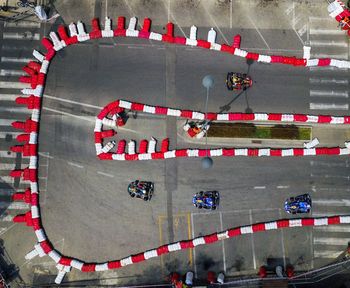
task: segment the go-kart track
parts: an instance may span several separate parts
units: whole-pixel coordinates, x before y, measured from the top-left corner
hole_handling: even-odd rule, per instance
[[[304,58],[277,56],[268,56],[241,50],[238,41],[231,46],[215,43],[216,33],[212,28],[209,32],[207,40],[197,39],[197,28],[192,26],[189,38],[174,36],[174,27],[172,23],[167,24],[167,34],[161,34],[154,32],[150,32],[151,19],[145,19],[142,30],[136,30],[136,18],[131,18],[127,29],[125,29],[125,17],[118,17],[117,28],[113,30],[111,26],[111,20],[107,18],[102,31],[96,18],[92,20],[92,30],[89,34],[85,31],[83,23],[69,25],[70,35],[64,26],[58,27],[58,35],[54,32],[50,33],[51,40],[44,38],[42,42],[47,51],[43,54],[37,51],[33,53],[38,62],[31,61],[23,69],[29,76],[20,78],[21,82],[28,83],[32,87],[21,90],[23,94],[29,96],[16,98],[17,104],[25,104],[32,112],[32,117],[25,122],[14,122],[13,126],[25,132],[16,138],[25,145],[11,147],[12,151],[19,152],[30,159],[30,166],[22,170],[13,170],[10,175],[14,177],[22,177],[30,182],[30,186],[25,193],[18,193],[14,194],[14,200],[22,200],[31,205],[31,210],[24,215],[19,215],[14,218],[14,222],[23,222],[32,227],[38,240],[33,250],[26,255],[26,259],[30,259],[38,255],[41,257],[47,255],[57,264],[58,274],[55,282],[59,284],[63,280],[64,274],[74,268],[85,272],[104,271],[112,269],[116,269],[168,253],[211,243],[245,234],[291,227],[333,225],[350,223],[350,215],[335,216],[329,217],[279,220],[233,228],[221,232],[169,244],[137,254],[125,257],[120,260],[107,261],[102,263],[88,263],[70,256],[65,256],[56,249],[47,237],[41,221],[39,203],[38,176],[38,139],[40,115],[46,78],[51,60],[55,57],[56,52],[67,46],[92,39],[97,39],[103,37],[135,37],[181,45],[186,45],[219,51],[265,63],[278,63],[287,65],[308,67],[315,66],[332,66],[340,68],[350,68],[350,62],[333,59],[309,59],[310,51],[306,46],[304,50]],[[318,123],[326,123],[332,125],[345,125],[350,124],[350,116],[319,116],[295,114],[235,113],[218,114],[214,113],[204,113],[165,107],[158,107],[118,100],[106,106],[97,117],[95,129],[95,139],[96,151],[99,158],[105,160],[142,160],[165,159],[177,157],[227,156],[286,156],[329,155],[350,155],[350,149],[337,147],[331,148],[299,149],[272,149],[268,148],[258,149],[247,148],[243,149],[230,148],[226,149],[191,149],[169,150],[169,144],[166,140],[160,152],[155,152],[145,141],[137,154],[135,150],[135,143],[129,146],[129,152],[125,153],[125,141],[121,141],[116,153],[103,153],[103,138],[114,136],[114,132],[107,132],[102,126],[114,122],[106,117],[125,109],[154,114],[167,115],[189,119],[225,121],[272,121]]]

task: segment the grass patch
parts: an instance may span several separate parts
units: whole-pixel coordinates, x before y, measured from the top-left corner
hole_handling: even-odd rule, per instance
[[[310,140],[311,136],[311,128],[305,127],[299,127],[295,125],[282,125],[278,124],[273,126],[255,125],[251,123],[217,123],[213,122],[208,132],[208,137],[227,138],[246,138],[269,139],[304,140]]]

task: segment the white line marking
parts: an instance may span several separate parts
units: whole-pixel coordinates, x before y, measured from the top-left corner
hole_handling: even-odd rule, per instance
[[[284,242],[285,244],[284,237],[284,229],[282,229],[280,230],[281,234],[281,239],[282,251],[283,259],[284,267],[286,267],[286,258],[285,249]],[[281,211],[280,209],[279,212],[280,219],[282,218]]]
[[[0,217],[0,222],[12,222],[12,221],[14,217],[15,216],[9,215],[4,216],[6,217]]]
[[[346,79],[327,78],[326,78],[310,78],[309,81],[312,84],[341,84],[348,85],[349,83],[350,82]]]
[[[31,85],[27,83],[15,82],[0,81],[0,88],[7,88],[16,89],[29,88],[30,86]]]
[[[338,257],[342,252],[343,251],[335,251],[325,250],[327,251],[321,250],[323,251],[314,251],[314,257],[317,258],[325,258],[330,259],[328,258],[334,259]]]
[[[2,202],[4,201],[0,202],[0,207],[1,209],[10,210],[28,210],[29,208],[29,204],[22,202]]]
[[[33,58],[26,58],[10,57],[1,57],[1,62],[5,62],[18,63],[27,63],[31,61],[35,61],[34,60]]]
[[[315,34],[322,35],[345,35],[344,31],[340,30],[336,29],[338,30],[330,29],[310,29],[310,35],[317,35]]]
[[[17,121],[17,119],[0,119],[0,126],[11,126],[11,123]]]
[[[0,195],[3,196],[9,196],[15,193],[16,191],[14,188],[12,189],[8,189],[0,188]],[[18,192],[18,189],[17,191]]]
[[[30,113],[31,111],[25,107],[0,107],[0,112],[4,112],[19,113]]]
[[[288,186],[279,185],[281,186],[276,186],[277,189],[287,189],[291,186],[286,185]]]
[[[345,162],[346,163],[329,163],[321,161],[315,161],[311,160],[310,163],[311,166],[315,167],[319,166],[328,167],[344,167],[348,168],[349,167],[349,163],[347,159]]]
[[[8,227],[4,228],[1,228],[0,235],[3,235],[4,234],[13,228],[16,224],[17,223],[14,223]]]
[[[80,105],[92,108],[101,109],[103,109],[103,107],[90,104],[79,102],[67,99],[56,97],[45,94],[43,95],[46,99],[47,98],[58,101],[63,102],[74,104]]]
[[[320,53],[316,54],[312,54],[312,58],[327,58],[342,59],[347,60],[348,57],[348,53],[338,54],[331,54]]]
[[[49,154],[41,152],[38,153],[38,154],[43,157],[49,158],[50,159],[54,159],[54,157],[49,155]]]
[[[308,67],[311,72],[319,71],[322,72],[332,72],[336,70],[339,71],[346,71],[349,69],[347,68],[337,68],[333,66],[311,66],[313,67]]]
[[[350,225],[343,225],[341,226],[317,226],[313,227],[315,231],[315,232],[320,231],[324,232],[339,233],[346,233],[350,232]]]
[[[344,238],[326,237],[314,237],[313,242],[315,243],[313,244],[326,245],[342,246],[346,247],[349,241],[349,238]]]
[[[195,246],[192,250],[193,254],[193,262],[194,272],[194,276],[197,277],[197,272],[196,259],[196,255],[195,250],[196,252],[196,248]],[[191,221],[192,235],[192,239],[194,239],[195,238],[194,233],[194,222],[193,215],[195,214],[191,213]],[[198,214],[200,214],[199,212]]]
[[[137,47],[139,46],[127,46],[127,48],[132,49],[143,49],[145,48],[141,46]]]
[[[80,168],[84,168],[84,166],[73,162],[67,161],[68,165]]]
[[[254,186],[254,189],[266,189],[266,186]]]
[[[347,179],[348,181],[350,180],[350,176],[349,175],[347,176],[332,175],[326,174],[318,174],[310,173],[310,177],[319,177],[330,178],[343,179]]]
[[[350,206],[350,199],[338,199],[340,200],[332,199],[313,199],[312,202],[312,204],[315,204],[323,206],[339,206],[341,207],[346,206]]]
[[[310,40],[309,45],[312,46],[329,47],[348,47],[348,46],[347,42],[342,42],[331,40],[333,41],[325,40],[320,40],[316,41],[314,40]]]
[[[16,157],[16,153],[3,150],[4,151],[0,151],[0,157],[5,158],[14,158]]]
[[[14,163],[1,163],[0,166],[0,171],[3,170],[14,170],[16,168],[16,164]],[[29,165],[27,164],[23,164],[22,162],[20,170],[21,169],[23,169],[27,167]]]
[[[15,179],[16,179],[18,178],[14,178],[9,176],[0,176],[0,181],[7,183],[12,185],[13,184]],[[23,180],[21,176],[20,181],[20,183],[24,184],[28,184],[31,182],[28,180]]]
[[[109,177],[113,178],[114,176],[114,175],[106,173],[101,171],[97,171],[97,175],[98,174]]]
[[[49,108],[45,107],[44,107],[41,109],[57,113],[68,116],[72,117],[86,121],[92,122],[95,123],[95,117],[88,117],[80,116],[65,112],[54,109]]]
[[[349,105],[347,104],[337,105],[339,104],[319,103],[310,103],[310,110],[347,110],[349,109]]]
[[[313,97],[335,97],[348,98],[348,91],[343,91],[325,90],[310,90],[310,96]]]
[[[312,211],[312,216],[315,217],[325,217],[337,215],[348,215],[344,212],[342,213],[336,212],[316,212]]]
[[[0,76],[23,76],[27,74],[24,71],[20,70],[3,69],[2,69],[0,71]]]
[[[19,21],[17,22],[6,22],[4,23],[4,27],[24,28],[30,28],[28,27],[36,28],[40,28],[41,24],[42,23],[31,22],[23,21]]]
[[[3,35],[3,39],[21,40],[40,40],[40,34],[38,33],[34,33],[34,34],[29,31],[26,31],[22,33],[12,32],[4,32]]]
[[[225,241],[221,241],[222,243],[223,260],[224,273],[226,273],[226,260],[225,245]],[[219,215],[220,221],[220,230],[223,231],[224,231],[223,227],[223,223],[222,214],[220,211]]]
[[[256,260],[255,245],[254,244],[254,234],[251,234],[251,244],[252,248],[253,260],[254,269],[256,269],[257,265]],[[250,208],[249,210],[249,216],[250,222],[252,225],[253,221],[252,215],[252,211]]]
[[[20,96],[16,94],[0,94],[0,101],[15,101],[16,98]]]
[[[1,139],[11,136],[14,138],[19,135],[24,133],[22,132],[23,133],[19,132],[0,132],[0,139]]]
[[[265,44],[270,51],[270,47],[266,41],[257,27],[254,22],[248,14],[247,15],[247,16],[250,21],[253,25],[255,29]]]

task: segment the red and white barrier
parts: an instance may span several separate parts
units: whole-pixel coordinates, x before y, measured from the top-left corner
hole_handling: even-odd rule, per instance
[[[336,20],[341,28],[343,30],[347,31],[348,36],[350,36],[350,11],[342,1],[338,0],[335,0],[329,4],[327,8],[330,16]]]
[[[125,17],[118,17],[116,28],[113,29],[111,20],[106,17],[103,31],[97,19],[92,20],[92,29],[88,34],[82,22],[70,24],[68,28],[62,25],[58,29],[57,33],[52,31],[49,35],[50,39],[44,37],[41,42],[46,51],[42,52],[34,50],[33,55],[37,61],[30,61],[23,69],[28,75],[19,80],[29,86],[21,91],[25,97],[17,97],[16,103],[26,106],[31,112],[31,117],[24,122],[15,121],[12,126],[25,132],[16,138],[23,144],[11,147],[12,151],[22,153],[24,157],[29,157],[29,166],[24,169],[12,171],[10,175],[14,177],[22,177],[29,182],[30,186],[23,194],[17,193],[12,197],[16,201],[24,201],[30,204],[30,210],[24,214],[15,216],[13,221],[18,223],[22,222],[33,228],[38,243],[34,245],[34,249],[26,255],[26,259],[31,259],[37,255],[41,257],[47,255],[55,261],[58,272],[55,282],[59,284],[63,279],[64,275],[73,268],[86,272],[101,271],[115,269],[175,251],[210,243],[248,233],[288,227],[295,227],[315,225],[332,225],[346,223],[350,223],[350,216],[338,216],[322,218],[310,218],[287,220],[281,220],[240,227],[209,235],[165,245],[136,255],[132,255],[122,259],[103,263],[88,263],[62,255],[53,247],[46,235],[42,225],[39,204],[38,175],[38,138],[41,104],[46,78],[51,61],[60,50],[68,46],[91,39],[97,39],[103,37],[136,37],[180,45],[186,45],[219,51],[265,63],[278,63],[296,66],[332,66],[340,68],[350,68],[350,61],[331,59],[310,59],[309,50],[304,49],[304,58],[257,54],[240,49],[241,38],[238,34],[234,38],[232,46],[216,43],[216,33],[214,29],[209,30],[207,40],[197,39],[197,26],[191,26],[189,38],[174,35],[174,26],[171,22],[166,25],[166,35],[151,31],[151,21],[148,17],[144,19],[144,24],[141,30],[136,29],[137,18],[132,17],[126,30]],[[271,121],[340,124],[350,124],[350,116],[339,117],[335,116],[318,116],[297,114],[235,113],[218,114],[214,113],[204,113],[187,110],[182,110],[118,100],[105,107],[97,117],[94,131],[96,151],[100,159],[119,160],[139,160],[164,159],[178,157],[200,157],[204,155],[217,156],[290,156],[313,155],[349,155],[350,148],[279,149],[212,149],[208,151],[201,149],[192,149],[170,150],[168,139],[164,139],[161,145],[161,152],[156,152],[157,141],[152,137],[149,142],[145,139],[140,146],[141,153],[136,153],[136,145],[134,141],[129,142],[127,149],[129,153],[125,153],[126,140],[119,140],[115,154],[108,151],[115,143],[103,147],[103,139],[114,136],[116,132],[110,129],[103,131],[103,124],[114,128],[126,124],[118,119],[113,119],[113,115],[129,109],[146,113],[172,116],[197,120],[236,121]]]

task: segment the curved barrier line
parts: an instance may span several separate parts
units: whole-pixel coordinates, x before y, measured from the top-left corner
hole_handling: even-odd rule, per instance
[[[67,46],[92,39],[118,37],[136,37],[176,44],[194,46],[223,52],[265,63],[279,63],[296,66],[333,66],[339,68],[350,68],[350,61],[326,58],[320,59],[309,59],[310,53],[310,47],[304,47],[304,58],[263,55],[246,51],[240,49],[240,36],[236,35],[232,46],[216,43],[216,33],[213,28],[209,31],[207,40],[197,39],[197,27],[192,25],[189,38],[174,36],[174,26],[171,22],[166,25],[167,33],[161,34],[150,31],[151,19],[145,18],[142,30],[136,30],[136,17],[131,18],[127,29],[125,26],[125,17],[118,17],[116,29],[112,29],[111,20],[106,17],[104,29],[101,30],[97,19],[92,19],[92,31],[87,33],[83,23],[79,21],[77,25],[73,23],[69,25],[69,34],[63,25],[59,26],[57,34],[50,31],[50,39],[43,37],[42,43],[46,50],[45,54],[34,49],[33,54],[37,61],[30,61],[23,69],[29,76],[20,76],[20,82],[27,83],[31,86],[21,91],[24,96],[16,98],[16,103],[26,105],[31,112],[31,117],[24,122],[18,121],[13,122],[12,126],[23,131],[16,139],[24,144],[11,147],[12,152],[22,153],[23,157],[29,157],[29,167],[11,171],[10,176],[23,179],[29,181],[30,185],[23,193],[16,193],[12,196],[14,201],[24,201],[30,204],[30,212],[14,217],[13,221],[17,223],[22,222],[33,228],[38,241],[33,250],[26,255],[26,259],[31,259],[37,255],[41,257],[47,255],[55,261],[58,272],[55,282],[59,284],[63,279],[65,274],[70,271],[72,267],[85,272],[110,270],[118,268],[170,252],[193,247],[203,244],[208,244],[220,240],[243,234],[285,227],[294,227],[314,225],[328,225],[350,223],[350,216],[337,216],[324,218],[284,220],[252,225],[228,230],[220,234],[216,233],[206,236],[162,246],[156,249],[114,261],[110,261],[103,263],[86,263],[80,260],[64,256],[54,248],[47,237],[41,222],[39,202],[38,175],[38,142],[39,124],[43,92],[47,74],[50,63],[58,51]]]

